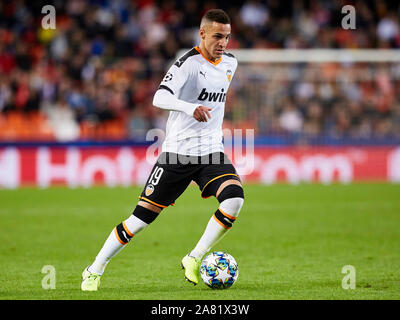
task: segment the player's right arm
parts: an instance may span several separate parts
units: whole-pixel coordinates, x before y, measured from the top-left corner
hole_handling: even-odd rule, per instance
[[[153,105],[166,110],[183,112],[190,116],[193,116],[198,122],[205,122],[211,117],[210,112],[211,108],[188,102],[178,99],[175,93],[178,92],[189,78],[190,70],[188,64],[184,64],[179,66],[173,65],[166,74],[154,96],[153,101]]]
[[[210,112],[211,108],[199,105],[186,102],[177,98],[167,90],[162,88],[159,88],[154,96],[153,101],[153,105],[166,110],[183,112],[189,115],[194,117],[197,121],[202,122],[207,122],[207,119],[211,118]]]

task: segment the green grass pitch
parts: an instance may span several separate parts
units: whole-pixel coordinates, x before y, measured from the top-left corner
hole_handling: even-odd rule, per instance
[[[173,207],[166,208],[156,221],[132,240],[124,250],[112,260],[108,266],[99,291],[90,293],[80,291],[81,272],[93,259],[113,227],[129,216],[137,202],[141,188],[115,188],[69,189],[65,188],[0,190],[0,299],[166,299],[191,300],[214,299],[222,300],[249,299],[261,300],[276,299],[400,299],[400,184],[372,184],[330,185],[306,184],[297,186],[283,185],[266,186],[245,185],[245,204],[233,228],[214,249],[231,253],[238,261],[240,273],[237,283],[229,290],[215,291],[201,284],[194,286],[184,280],[179,261],[196,243],[217,206],[216,199],[201,200],[197,187],[191,185]],[[342,289],[342,267],[350,264],[356,269],[356,289]],[[45,265],[55,266],[56,274],[56,289],[42,289],[42,281],[46,274],[41,271]]]

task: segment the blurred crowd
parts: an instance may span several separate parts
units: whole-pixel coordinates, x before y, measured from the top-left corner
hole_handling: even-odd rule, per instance
[[[275,0],[221,1],[167,0],[91,0],[39,1],[18,0],[0,3],[0,140],[31,139],[56,139],[62,141],[81,139],[133,139],[142,140],[150,128],[164,128],[168,113],[152,106],[153,95],[166,71],[180,49],[192,47],[199,44],[198,27],[205,10],[222,7],[231,16],[233,36],[229,44],[229,49],[246,48],[340,48],[363,49],[373,48],[400,49],[400,2],[376,0],[348,1],[308,0],[291,1]],[[345,65],[323,64],[260,65],[256,63],[239,68],[232,84],[227,103],[226,127],[254,127],[257,134],[293,134],[368,137],[400,136],[400,65],[395,63],[378,65],[362,64]],[[344,30],[340,24],[344,16],[340,9],[348,3],[356,7],[356,30]],[[56,29],[43,29],[41,22],[46,13],[41,12],[43,5],[52,4],[56,10]],[[313,78],[309,74],[320,75]]]
[[[248,118],[241,123],[241,127],[256,128],[259,135],[285,135],[290,134],[296,137],[328,137],[334,139],[350,138],[359,139],[400,137],[400,63],[339,63],[333,62],[320,64],[315,63],[257,64],[252,64],[238,70],[237,80],[233,85],[237,88],[230,97],[226,107],[226,121],[231,121],[231,126],[235,127],[235,123],[240,122],[244,114],[249,114]]]

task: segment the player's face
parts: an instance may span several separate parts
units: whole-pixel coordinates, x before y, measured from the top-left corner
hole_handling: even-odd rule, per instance
[[[230,24],[224,24],[216,22],[213,22],[209,24],[200,29],[200,34],[202,41],[203,46],[207,54],[209,59],[214,61],[219,59],[222,55],[226,48],[231,34],[231,28]]]

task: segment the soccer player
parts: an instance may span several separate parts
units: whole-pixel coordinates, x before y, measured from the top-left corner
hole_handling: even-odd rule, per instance
[[[172,204],[185,190],[192,180],[198,184],[203,198],[215,196],[219,202],[219,206],[209,221],[200,239],[192,251],[183,257],[181,264],[186,279],[196,285],[200,280],[199,269],[202,258],[226,233],[232,226],[238,216],[244,201],[244,194],[239,176],[224,152],[222,140],[222,126],[226,94],[237,66],[236,58],[225,51],[231,32],[229,16],[221,9],[213,9],[206,12],[202,19],[199,32],[201,39],[200,44],[186,53],[170,67],[154,96],[153,105],[170,111],[166,129],[166,137],[162,146],[162,151],[152,170],[136,207],[131,216],[114,228],[92,264],[83,271],[81,289],[85,291],[96,291],[100,284],[100,278],[110,260],[137,234],[155,220],[162,210]]]

